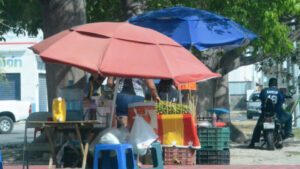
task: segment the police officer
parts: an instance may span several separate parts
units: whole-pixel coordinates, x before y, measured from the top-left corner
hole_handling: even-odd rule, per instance
[[[282,106],[285,100],[285,96],[284,95],[277,87],[277,79],[272,77],[269,81],[269,87],[262,90],[259,97],[262,103],[261,109],[262,113],[259,118],[255,127],[249,147],[250,148],[254,148],[255,146],[255,142],[259,142],[259,140],[261,133],[262,127],[261,123],[263,122],[263,116],[264,118],[263,112],[270,110],[272,105],[269,105],[265,104],[267,99],[271,100],[273,105],[275,105],[274,109],[277,117],[280,121],[280,122],[285,124],[285,129],[284,127],[285,134],[284,138],[292,137],[294,136],[292,132],[292,116],[288,113],[283,110]]]

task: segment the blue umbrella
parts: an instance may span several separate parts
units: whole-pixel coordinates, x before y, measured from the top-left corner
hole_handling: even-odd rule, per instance
[[[213,13],[207,11],[191,8],[178,6],[156,11],[149,12],[129,19],[129,22],[136,25],[153,29],[166,35],[173,39],[183,46],[189,49],[193,46],[197,48],[200,51],[215,47],[226,47],[233,48],[242,46],[249,43],[249,41],[255,39],[257,36],[252,32],[248,30],[242,26],[233,21],[229,19]]]

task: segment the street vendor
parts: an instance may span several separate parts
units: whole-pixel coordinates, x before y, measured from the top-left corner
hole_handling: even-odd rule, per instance
[[[143,102],[145,99],[145,95],[144,86],[146,85],[149,89],[151,96],[154,101],[159,102],[160,100],[154,83],[152,79],[148,79],[130,78],[121,78],[119,82],[118,92],[116,102],[116,107],[117,123],[118,127],[123,126],[127,127],[128,115],[128,104],[139,102]],[[109,77],[108,80],[108,84],[112,89],[115,86],[113,77]]]
[[[98,74],[92,74],[89,79],[87,84],[86,89],[85,98],[87,99],[91,99],[92,96],[98,96],[99,94],[97,93],[99,88],[102,84],[105,79],[105,77]]]
[[[159,83],[157,89],[158,87],[158,91],[159,97],[163,100],[173,102],[178,102],[179,100],[179,93],[175,86],[175,85],[172,79],[161,79]]]
[[[83,101],[84,103],[84,107],[87,108],[88,111],[84,112],[85,119],[91,120],[95,120],[96,118],[96,106],[93,102],[92,100],[92,96],[97,96],[99,95],[98,90],[99,88],[102,84],[105,79],[105,77],[98,74],[91,74],[91,76],[89,78],[88,82],[86,86],[85,92],[85,96]]]

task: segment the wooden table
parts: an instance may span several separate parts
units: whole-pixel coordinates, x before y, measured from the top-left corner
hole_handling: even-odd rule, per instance
[[[86,164],[89,145],[96,137],[98,133],[108,126],[98,121],[68,121],[64,122],[42,121],[26,121],[31,125],[33,125],[39,127],[44,130],[45,133],[47,137],[50,147],[52,158],[50,158],[49,162],[49,166],[53,166],[60,167],[57,164],[56,157],[57,151],[56,147],[55,142],[59,133],[63,133],[64,139],[68,139],[68,133],[74,133],[75,131],[76,136],[76,140],[78,140],[80,144],[80,149],[83,157],[82,162],[82,169],[86,169]],[[92,137],[86,138],[83,142],[82,131],[85,131],[85,133],[92,133],[94,134],[90,136]]]

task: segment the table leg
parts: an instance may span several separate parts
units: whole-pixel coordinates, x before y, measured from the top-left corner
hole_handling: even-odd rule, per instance
[[[57,164],[56,161],[56,157],[55,146],[50,133],[49,129],[46,127],[45,128],[45,132],[47,136],[49,143],[52,156],[53,164],[56,165]]]
[[[53,161],[52,157],[50,157],[49,162],[49,164],[48,169],[55,169],[56,168],[54,164],[53,166]]]
[[[84,149],[82,140],[79,128],[77,124],[75,126],[77,136],[79,141],[80,141],[81,151],[84,156]]]
[[[29,169],[28,152],[27,154],[27,122],[26,120],[25,126],[24,139],[23,154],[23,169],[25,169],[25,165],[26,167],[26,169]]]
[[[83,156],[82,167],[82,169],[86,169],[87,156],[88,154],[89,144],[87,143],[86,142]]]

